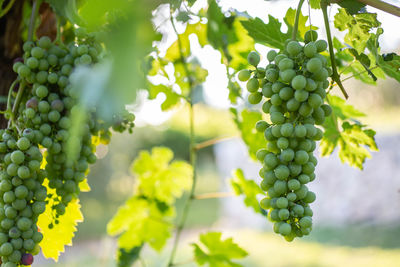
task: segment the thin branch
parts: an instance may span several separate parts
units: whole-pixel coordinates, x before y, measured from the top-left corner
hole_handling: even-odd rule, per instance
[[[38,0],[34,0],[32,6],[32,10],[29,23],[28,36],[28,41],[32,41],[34,31],[35,27],[36,16],[37,12],[38,6],[37,4]]]
[[[234,192],[214,192],[210,193],[207,193],[196,195],[195,194],[194,199],[198,200],[207,199],[224,198],[232,197],[236,195],[235,194]]]
[[[348,95],[342,84],[340,80],[340,77],[337,71],[336,63],[335,59],[335,55],[334,51],[333,46],[329,22],[327,11],[327,0],[322,0],[320,4],[323,14],[327,37],[329,48],[329,52],[331,61],[332,71],[333,71],[332,78],[337,84],[342,92],[346,99],[348,99]]]
[[[239,137],[240,136],[232,136],[228,137],[220,137],[212,139],[199,143],[195,145],[195,149],[198,150],[211,146],[218,143],[222,142]]]
[[[21,83],[19,87],[15,101],[12,109],[11,116],[11,117],[8,123],[8,127],[10,127],[11,124],[17,126],[15,122],[15,120],[19,105],[21,101],[23,93],[25,88],[25,84],[23,83]]]
[[[368,5],[385,12],[393,15],[396,16],[400,17],[400,8],[394,5],[378,0],[356,0],[359,2]]]
[[[16,0],[11,0],[7,5],[0,13],[0,18],[7,14],[13,5],[15,1]]]
[[[174,265],[174,259],[176,254],[180,239],[181,234],[186,222],[195,191],[196,187],[197,178],[196,165],[196,159],[195,138],[194,121],[193,96],[194,90],[192,78],[188,68],[186,60],[184,56],[181,39],[176,29],[173,17],[171,15],[171,20],[172,26],[176,34],[177,34],[179,51],[182,64],[186,73],[186,77],[188,77],[189,88],[190,90],[189,102],[190,110],[189,108],[190,131],[190,164],[192,165],[193,173],[193,178],[189,196],[186,201],[184,205],[181,218],[177,225],[177,229],[170,256],[166,267],[170,267]]]
[[[365,70],[361,72],[357,73],[345,78],[346,79],[340,80],[343,82],[350,79],[354,77],[356,77],[364,73],[372,70],[376,68],[378,68],[378,66],[375,66],[369,69],[370,70]]]
[[[297,38],[298,27],[300,14],[301,12],[301,8],[304,2],[304,0],[300,0],[297,7],[296,12],[295,20],[293,28],[292,36],[292,40],[296,40]]]

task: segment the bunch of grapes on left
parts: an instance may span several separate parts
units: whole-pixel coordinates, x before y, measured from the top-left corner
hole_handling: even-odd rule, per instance
[[[59,216],[63,215],[69,203],[78,197],[80,190],[80,183],[84,181],[89,171],[89,165],[95,163],[97,158],[95,154],[96,144],[100,142],[106,144],[110,141],[111,129],[121,132],[127,130],[131,132],[134,125],[134,115],[123,109],[117,114],[113,114],[111,121],[102,119],[95,106],[85,109],[85,119],[79,121],[80,125],[76,127],[74,118],[85,108],[80,102],[81,90],[70,83],[70,76],[78,66],[83,65],[89,67],[98,62],[104,53],[102,45],[97,42],[93,35],[88,34],[80,27],[74,31],[76,36],[72,44],[53,43],[50,38],[45,36],[35,42],[27,41],[23,46],[23,57],[16,60],[12,68],[18,75],[9,93],[8,106],[5,116],[9,121],[8,128],[0,130],[0,254],[2,267],[13,267],[32,264],[33,258],[40,250],[39,244],[44,237],[37,225],[38,218],[46,209],[51,209],[54,219],[52,224],[57,224]],[[55,193],[49,194],[47,188],[52,188]],[[80,130],[72,132],[74,128]]]

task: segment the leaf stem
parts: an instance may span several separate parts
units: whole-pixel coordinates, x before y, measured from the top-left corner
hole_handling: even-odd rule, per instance
[[[195,149],[198,150],[211,146],[218,143],[226,141],[232,139],[239,137],[237,136],[233,136],[229,137],[219,137],[202,142],[195,145]]]
[[[375,66],[367,70],[365,70],[361,72],[357,73],[345,78],[346,79],[340,80],[343,82],[352,78],[360,75],[364,73],[372,70],[378,68],[378,66]]]
[[[34,31],[35,27],[35,23],[38,6],[37,4],[38,0],[34,0],[32,6],[32,10],[29,22],[28,36],[27,40],[30,41],[32,41]]]
[[[300,14],[301,14],[301,8],[304,2],[304,0],[300,0],[297,7],[296,12],[294,24],[293,29],[292,36],[292,40],[296,40],[297,38],[298,27]]]
[[[207,193],[195,195],[194,198],[194,199],[198,200],[207,199],[224,198],[231,197],[235,196],[234,192],[210,192],[212,193]]]
[[[373,7],[390,14],[400,17],[400,8],[394,5],[387,3],[383,1],[377,0],[356,0],[359,2]]]
[[[12,109],[11,116],[11,117],[8,123],[8,128],[11,125],[17,126],[15,122],[16,114],[20,103],[22,98],[23,93],[25,88],[25,84],[23,83],[21,83],[19,87],[15,101]]]
[[[181,60],[188,79],[189,87],[190,91],[189,102],[189,114],[190,148],[190,164],[192,165],[193,173],[193,177],[192,184],[188,198],[187,198],[182,211],[182,215],[177,225],[177,229],[170,256],[168,261],[167,266],[168,267],[174,266],[174,261],[177,250],[179,243],[182,231],[184,229],[185,225],[193,198],[195,192],[197,179],[196,164],[195,134],[194,123],[194,117],[193,88],[193,83],[187,64],[183,51],[181,42],[180,37],[176,29],[174,21],[171,15],[171,22],[174,30],[177,35],[178,40],[178,44],[180,55]]]
[[[329,47],[329,51],[332,69],[333,73],[332,75],[332,79],[336,82],[346,99],[348,99],[348,95],[342,84],[340,80],[340,76],[337,71],[336,63],[335,59],[335,55],[333,47],[332,38],[329,23],[328,15],[327,10],[328,0],[322,0],[320,4],[323,13],[325,28],[326,29],[327,39]]]
[[[7,14],[13,5],[15,1],[16,0],[10,0],[6,7],[0,12],[0,18]]]

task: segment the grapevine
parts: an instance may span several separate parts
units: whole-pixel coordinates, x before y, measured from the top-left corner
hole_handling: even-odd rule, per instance
[[[332,110],[329,105],[324,103],[329,82],[327,79],[333,71],[327,66],[327,60],[321,53],[327,49],[327,43],[323,40],[317,40],[317,32],[310,30],[304,35],[304,45],[291,39],[286,42],[285,50],[279,53],[274,50],[268,52],[267,57],[269,64],[264,68],[259,66],[260,56],[255,52],[251,52],[248,56],[248,62],[256,68],[252,70],[241,70],[238,77],[242,81],[247,81],[246,87],[249,92],[248,101],[252,104],[259,104],[264,97],[262,108],[263,112],[269,115],[269,123],[263,120],[256,123],[256,131],[263,132],[268,146],[257,151],[257,158],[264,164],[259,173],[263,179],[260,186],[268,194],[260,203],[261,207],[269,211],[269,218],[274,224],[274,231],[284,236],[286,240],[291,241],[296,237],[301,237],[310,233],[312,228],[312,211],[309,205],[317,199],[315,193],[308,190],[307,184],[316,178],[314,173],[317,162],[314,152],[316,148],[316,141],[321,140],[323,136],[323,131],[314,125],[323,125],[326,116],[330,116]]]

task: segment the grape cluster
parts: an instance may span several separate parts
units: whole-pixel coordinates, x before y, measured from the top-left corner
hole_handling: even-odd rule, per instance
[[[263,179],[260,186],[268,195],[259,203],[263,209],[269,210],[269,218],[274,224],[274,231],[284,236],[286,240],[291,241],[296,237],[301,237],[309,234],[312,228],[312,211],[309,205],[317,199],[315,193],[311,192],[306,185],[315,179],[314,171],[317,164],[317,160],[313,153],[316,147],[316,142],[323,137],[323,131],[314,125],[323,125],[326,116],[330,115],[332,111],[330,106],[324,103],[326,90],[329,86],[328,78],[331,74],[332,70],[328,67],[326,58],[320,53],[326,50],[328,44],[323,40],[317,40],[317,33],[309,30],[304,37],[304,45],[296,41],[287,40],[284,51],[278,52],[272,50],[268,52],[267,57],[269,63],[265,68],[259,67],[260,57],[256,52],[251,52],[248,56],[249,63],[257,68],[253,70],[240,70],[238,78],[242,81],[247,81],[247,89],[250,93],[248,100],[251,104],[258,104],[264,99],[262,109],[264,113],[269,114],[270,122],[264,121],[257,122],[256,127],[257,131],[263,132],[267,143],[266,148],[261,148],[255,156],[264,164],[259,173]]]
[[[67,206],[72,200],[77,198],[80,192],[80,184],[86,177],[89,172],[89,165],[97,162],[95,152],[97,140],[105,144],[109,143],[111,136],[111,129],[120,132],[127,130],[131,132],[134,125],[135,116],[122,108],[118,114],[113,114],[112,121],[103,119],[96,110],[96,106],[86,107],[80,103],[81,89],[71,85],[70,77],[78,65],[90,66],[98,61],[102,51],[101,45],[95,41],[94,37],[87,34],[81,29],[76,29],[77,41],[67,45],[54,43],[47,37],[42,37],[36,42],[28,41],[23,46],[24,54],[22,59],[17,61],[12,67],[18,75],[18,93],[15,97],[16,114],[12,114],[10,127],[0,134],[0,191],[2,198],[0,202],[1,232],[5,235],[0,237],[0,255],[2,259],[2,266],[9,267],[31,264],[32,254],[36,254],[39,250],[38,244],[42,237],[36,226],[39,215],[45,211],[46,202],[52,203],[51,209],[56,225],[60,216],[64,214]],[[45,183],[57,193],[48,195]],[[49,227],[54,227],[52,222]]]
[[[33,259],[32,255],[39,253],[39,243],[43,238],[36,225],[39,215],[45,211],[46,204],[47,190],[42,184],[46,175],[44,170],[39,169],[43,157],[38,146],[33,143],[34,135],[31,131],[25,131],[20,138],[13,130],[2,130],[0,137],[0,154],[2,159],[2,168],[0,171],[0,220],[0,253],[2,262],[2,266],[7,267],[19,266],[19,262],[24,265],[30,265]]]

